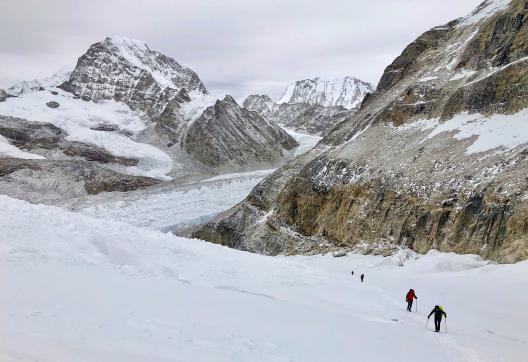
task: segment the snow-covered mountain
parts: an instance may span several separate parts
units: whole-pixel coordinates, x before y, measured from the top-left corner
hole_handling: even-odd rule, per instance
[[[167,56],[151,49],[142,42],[121,37],[110,37],[91,46],[79,59],[73,71],[62,71],[46,79],[20,83],[10,88],[0,103],[0,135],[4,137],[3,142],[35,155],[31,165],[27,160],[14,172],[4,174],[0,182],[11,183],[29,167],[36,168],[42,157],[49,161],[38,170],[42,183],[38,188],[26,183],[17,195],[36,193],[44,197],[48,194],[78,196],[83,191],[77,187],[67,189],[69,177],[62,177],[70,168],[53,167],[54,163],[79,161],[97,163],[89,169],[100,170],[109,169],[118,174],[137,177],[153,177],[159,179],[202,177],[224,172],[266,168],[277,165],[292,157],[297,142],[275,123],[240,107],[231,97],[210,95],[196,73]],[[36,134],[50,130],[49,126],[56,127],[60,137],[53,136],[45,142],[29,142]],[[136,185],[154,184],[141,179]],[[69,192],[55,192],[54,187]],[[26,142],[18,142],[21,136]],[[5,154],[16,154],[12,150]]]
[[[528,136],[528,9],[526,0],[487,0],[468,16],[431,29],[416,39],[386,68],[375,93],[364,99],[358,111],[331,131],[314,149],[284,166],[254,188],[247,200],[196,231],[193,236],[248,250],[263,253],[318,253],[345,247],[352,250],[389,254],[396,248],[407,247],[423,253],[431,249],[477,254],[500,262],[512,262],[528,259],[528,226],[526,217],[528,210],[527,158]]]
[[[40,79],[35,79],[27,81],[23,81],[19,82],[8,88],[6,92],[11,95],[16,96],[37,91],[43,90],[50,87],[55,87],[63,83],[68,80],[72,72],[73,67],[65,66],[60,69],[55,73],[51,76]]]
[[[232,97],[227,96],[222,100],[216,101],[214,105],[208,108],[192,123],[183,141],[183,147],[192,155],[203,163],[215,167],[219,167],[231,164],[245,164],[252,163],[273,165],[276,161],[284,157],[283,150],[291,150],[297,146],[297,142],[288,134],[271,121],[245,109],[240,107]]]
[[[306,103],[312,105],[318,105],[327,107],[340,106],[349,109],[358,107],[366,94],[374,92],[374,87],[370,84],[353,77],[346,77],[327,80],[317,77],[312,79],[308,79],[297,81],[288,85],[282,96],[277,103],[279,104],[288,103]]]
[[[87,101],[96,101],[112,99],[127,104],[132,110],[160,112],[168,101],[184,88],[188,93],[195,92],[202,94],[207,94],[207,90],[195,72],[187,67],[181,65],[172,58],[151,49],[143,42],[118,36],[113,36],[94,44],[79,58],[76,66],[68,80],[59,87]]]
[[[347,109],[341,106],[324,106],[316,104],[300,103],[274,103],[268,95],[250,95],[245,100],[243,104],[244,108],[254,111],[276,123],[300,132],[316,135],[325,135],[346,118],[351,116],[356,111]]]

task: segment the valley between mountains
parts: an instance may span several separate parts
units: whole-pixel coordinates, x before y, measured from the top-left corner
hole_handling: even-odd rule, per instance
[[[0,90],[0,336],[0,361],[113,361],[264,361],[268,362],[371,361],[525,361],[528,348],[528,10],[528,0],[486,0],[469,14],[419,34],[386,68],[377,84],[371,84],[349,73],[339,78],[292,79],[278,98],[256,92],[239,99],[227,93],[213,93],[196,71],[141,41],[114,34],[87,46],[76,62],[45,78],[23,81]],[[439,333],[433,333],[429,312],[437,304],[447,312]],[[405,293],[412,287],[418,295],[411,314],[405,310]]]

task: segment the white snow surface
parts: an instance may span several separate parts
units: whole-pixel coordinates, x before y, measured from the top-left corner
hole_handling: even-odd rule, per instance
[[[135,134],[145,129],[146,125],[141,116],[124,104],[110,100],[97,103],[75,99],[73,95],[60,89],[51,87],[41,91],[24,94],[18,97],[9,98],[4,102],[0,103],[0,114],[26,119],[30,121],[51,123],[65,130],[68,134],[67,139],[96,145],[105,148],[114,155],[139,159],[139,166],[127,167],[126,172],[133,175],[139,175],[167,179],[167,175],[172,169],[173,162],[170,157],[163,151],[151,145],[135,141],[134,139],[118,132],[97,131],[90,129],[100,124],[116,124],[120,129],[129,131]],[[59,108],[54,109],[47,107],[46,102],[55,101],[60,104]],[[53,95],[50,91],[57,91],[58,95]]]
[[[466,150],[466,154],[478,153],[496,149],[498,151],[507,151],[528,143],[528,110],[523,110],[515,114],[510,115],[496,114],[489,117],[479,114],[474,114],[462,113],[443,123],[438,123],[438,120],[431,120],[430,123],[438,124],[425,139],[430,139],[443,132],[454,132],[454,137],[459,140],[474,138],[474,140]]]
[[[257,184],[265,177],[275,170],[260,170],[260,171],[222,175],[204,180],[198,183],[179,187],[170,191],[143,195],[139,197],[124,197],[116,201],[107,201],[94,204],[79,210],[83,214],[105,219],[113,219],[148,228],[166,230],[171,230],[208,221],[220,213],[242,201]]]
[[[463,69],[462,70],[458,72],[449,79],[452,80],[457,80],[466,78],[471,76],[477,72],[473,70],[469,70]]]
[[[184,119],[189,122],[189,127],[197,119],[201,116],[206,109],[216,104],[217,101],[222,100],[228,95],[226,94],[204,94],[196,90],[189,93],[191,100],[192,101],[182,104],[180,111],[183,115]]]
[[[484,5],[478,8],[467,16],[463,18],[459,25],[460,26],[465,26],[469,25],[474,24],[493,15],[494,14],[499,11],[505,10],[510,4],[512,0],[486,0]]]
[[[359,106],[365,95],[374,90],[371,85],[356,78],[348,77],[327,80],[317,77],[313,79],[308,79],[295,82],[288,85],[285,91],[277,103],[279,104],[286,103],[305,103],[326,106],[342,106],[349,109]]]
[[[109,220],[92,218],[55,207],[37,205],[0,195],[0,271],[3,278],[0,289],[0,360],[5,361],[96,361],[100,362],[237,361],[410,361],[525,361],[528,344],[528,262],[496,266],[471,255],[431,253],[419,258],[413,253],[403,253],[390,258],[350,255],[339,259],[328,256],[294,257],[266,257],[242,252],[195,240],[190,240]],[[433,333],[426,316],[435,304],[442,305],[447,313],[447,333]],[[405,312],[404,297],[409,288],[415,289],[418,297],[418,312]],[[366,275],[364,284],[357,278],[362,272]]]
[[[27,81],[22,81],[13,85],[6,90],[9,94],[16,96],[32,92],[35,92],[42,88],[54,87],[58,86],[68,80],[73,69],[73,67],[69,66],[65,66],[60,69],[54,74],[48,77],[40,79],[35,79]]]
[[[0,134],[0,157],[8,157],[26,159],[46,159],[43,156],[23,151],[18,148],[10,143],[11,142]]]

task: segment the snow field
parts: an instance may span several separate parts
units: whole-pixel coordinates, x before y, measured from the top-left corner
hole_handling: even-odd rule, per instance
[[[53,207],[38,205],[0,196],[0,236],[0,271],[4,281],[0,285],[0,321],[5,328],[0,329],[0,355],[4,361],[249,361],[343,361],[358,360],[381,361],[408,361],[410,355],[418,361],[524,361],[528,343],[526,303],[528,299],[528,263],[493,265],[470,255],[431,253],[416,259],[413,252],[388,258],[355,255],[339,258],[329,256],[267,257],[246,253],[195,240],[190,240],[109,220],[92,218]],[[448,333],[437,334],[425,329],[426,316],[435,303],[444,306],[448,315]],[[415,288],[419,300],[418,313],[406,313],[404,299],[408,288]],[[366,274],[365,283],[359,283],[358,275]]]
[[[0,103],[0,114],[27,119],[36,122],[49,122],[65,130],[68,134],[67,140],[83,142],[103,147],[115,155],[139,159],[138,166],[128,167],[127,172],[134,175],[140,175],[167,179],[166,174],[170,172],[173,164],[171,158],[161,150],[153,146],[138,142],[122,133],[92,130],[92,128],[104,123],[117,125],[121,129],[136,133],[145,129],[146,125],[142,118],[124,104],[113,101],[105,101],[100,103],[90,102],[74,99],[73,95],[56,88],[50,88],[45,90],[24,94],[19,97],[9,98],[4,102]],[[55,109],[49,108],[45,103],[56,100],[61,106]],[[51,90],[58,92],[57,96],[52,94]]]
[[[506,152],[524,144],[528,143],[528,111],[524,110],[514,114],[508,115],[498,114],[488,117],[481,114],[473,114],[463,113],[456,115],[450,120],[440,123],[439,119],[421,120],[399,127],[402,130],[417,128],[430,131],[422,142],[433,138],[441,133],[452,132],[455,139],[462,140],[473,138],[472,143],[467,147],[466,154],[470,154],[496,150],[496,152]]]

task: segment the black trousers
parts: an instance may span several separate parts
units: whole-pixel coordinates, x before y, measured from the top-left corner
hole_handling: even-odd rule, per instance
[[[408,311],[412,311],[413,300],[409,300],[408,302],[407,300],[408,304],[407,309]]]
[[[435,329],[436,331],[440,331],[441,324],[442,318],[443,317],[437,318],[435,316]]]

